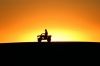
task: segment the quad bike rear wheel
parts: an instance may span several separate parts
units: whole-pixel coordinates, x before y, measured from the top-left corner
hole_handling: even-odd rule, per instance
[[[46,40],[49,42],[51,42],[51,39],[49,38]]]

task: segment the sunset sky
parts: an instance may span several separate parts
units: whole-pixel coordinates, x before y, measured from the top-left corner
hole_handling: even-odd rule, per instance
[[[0,43],[3,42],[22,42],[33,41],[37,41],[37,35],[38,35],[44,32],[44,29],[47,29],[50,36],[51,34],[52,36],[52,41],[85,41],[96,42],[100,42],[100,0],[0,0]]]

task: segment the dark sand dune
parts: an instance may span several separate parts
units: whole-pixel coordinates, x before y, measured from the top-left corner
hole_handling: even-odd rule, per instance
[[[92,42],[53,42],[49,43],[45,42],[40,43],[36,42],[18,42],[16,43],[1,43],[0,46],[0,58],[1,56],[0,60],[5,63],[1,63],[4,64],[8,64],[8,66],[10,65],[17,66],[21,65],[22,66],[27,64],[29,66],[45,65],[47,66],[51,65],[50,66],[54,65],[57,66],[73,66],[78,65],[83,66],[81,65],[86,66],[100,66],[100,43]]]
[[[2,43],[0,44],[0,48],[5,49],[9,49],[7,50],[11,49],[15,50],[13,49],[18,50],[22,50],[22,49],[31,51],[40,50],[45,50],[43,51],[50,50],[67,50],[68,49],[73,50],[77,49],[86,51],[84,50],[91,50],[89,49],[94,50],[95,50],[100,48],[100,43],[94,42],[49,42],[51,43],[45,42],[40,42],[42,43],[34,42],[17,42],[15,43]]]

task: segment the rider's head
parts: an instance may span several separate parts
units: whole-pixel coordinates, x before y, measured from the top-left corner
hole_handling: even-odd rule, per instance
[[[47,31],[47,29],[44,30]]]

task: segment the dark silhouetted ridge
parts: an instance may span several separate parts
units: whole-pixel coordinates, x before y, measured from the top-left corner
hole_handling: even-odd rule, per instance
[[[44,65],[49,66],[55,65],[56,66],[75,66],[76,65],[83,66],[81,65],[86,66],[100,66],[100,43],[94,42],[50,42],[52,43],[44,42],[39,43],[37,42],[19,42],[15,43],[1,43],[0,46],[0,53],[1,57],[0,59],[2,62],[0,63],[4,62],[4,64],[2,65],[8,64],[8,66],[10,65],[14,66],[18,66],[20,65],[22,66],[27,64],[27,66],[40,66]]]

